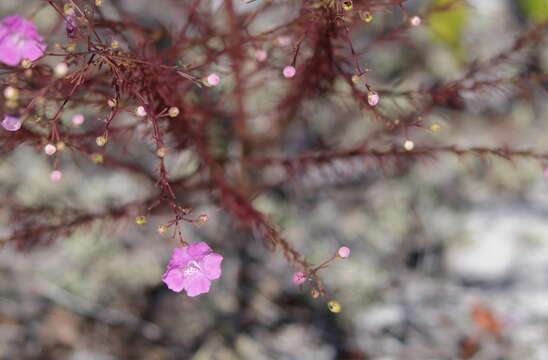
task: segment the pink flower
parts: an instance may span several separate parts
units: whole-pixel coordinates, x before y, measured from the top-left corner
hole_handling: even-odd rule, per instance
[[[370,106],[374,106],[378,104],[380,99],[378,93],[372,90],[370,91],[369,92],[367,98],[368,98],[368,102]]]
[[[220,79],[219,75],[215,73],[211,73],[207,78],[207,84],[211,86],[215,86],[219,84],[220,83]]]
[[[72,122],[75,126],[79,126],[83,124],[85,120],[85,119],[84,115],[80,114],[75,114],[72,118]]]
[[[21,119],[17,116],[9,115],[5,115],[4,119],[1,124],[4,129],[8,131],[18,131],[21,127],[22,123]]]
[[[302,272],[295,272],[292,277],[292,281],[296,284],[301,284],[305,282],[306,278],[305,274]]]
[[[50,173],[50,180],[56,182],[60,181],[61,180],[63,175],[61,171],[57,170],[55,170]]]
[[[291,66],[285,66],[283,70],[283,76],[286,78],[291,78],[295,76],[296,72],[296,71],[295,67]]]
[[[255,52],[255,57],[258,62],[263,62],[267,59],[268,55],[266,51],[261,49],[257,49]]]
[[[163,275],[162,279],[172,291],[179,292],[186,290],[187,295],[192,297],[209,292],[211,281],[219,278],[221,274],[221,264],[223,257],[219,254],[213,253],[210,247],[204,242],[197,242],[183,248],[174,248],[171,258],[166,271]]]
[[[339,248],[337,253],[339,257],[343,258],[347,258],[350,254],[350,249],[348,247],[344,247],[344,246]]]
[[[15,66],[19,64],[22,59],[26,59],[33,61],[37,59],[43,55],[46,47],[42,37],[38,33],[33,23],[16,14],[5,18],[0,23],[0,61],[8,65]]]
[[[44,152],[48,155],[53,155],[57,150],[56,146],[52,144],[46,144],[44,148]]]

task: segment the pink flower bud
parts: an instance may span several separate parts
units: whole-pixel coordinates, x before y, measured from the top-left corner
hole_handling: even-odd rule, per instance
[[[417,26],[421,25],[421,18],[418,16],[413,16],[410,20],[410,24],[413,26]]]
[[[258,62],[264,62],[267,58],[268,55],[266,51],[261,49],[259,49],[255,51],[255,57]]]
[[[20,129],[22,124],[20,117],[11,115],[5,115],[4,119],[1,124],[4,129],[8,131],[16,131]]]
[[[218,74],[214,73],[212,73],[207,77],[207,81],[208,85],[213,86],[215,86],[219,84],[220,82],[220,78]]]
[[[81,114],[76,114],[72,117],[72,121],[73,125],[78,126],[82,125],[85,119],[83,115]]]
[[[374,106],[378,104],[380,99],[380,98],[377,92],[373,91],[369,91],[368,96],[368,102],[370,106]]]
[[[51,144],[47,144],[44,148],[44,152],[48,155],[53,155],[56,151],[57,150],[55,146],[56,145]]]
[[[296,72],[296,71],[295,67],[291,66],[285,66],[283,70],[283,76],[286,78],[291,78],[295,76]]]
[[[292,281],[296,284],[301,284],[305,282],[306,278],[305,274],[302,272],[295,272],[292,277]]]
[[[339,257],[343,258],[347,258],[348,257],[350,253],[350,249],[347,247],[344,246],[339,248],[337,253]]]
[[[63,175],[61,171],[57,170],[55,170],[50,173],[50,180],[56,182],[60,181],[61,180]]]

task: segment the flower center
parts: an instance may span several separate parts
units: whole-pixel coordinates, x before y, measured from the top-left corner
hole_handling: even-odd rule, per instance
[[[200,267],[198,263],[196,261],[192,260],[182,269],[183,275],[183,276],[187,277],[195,273],[199,272],[201,268]]]

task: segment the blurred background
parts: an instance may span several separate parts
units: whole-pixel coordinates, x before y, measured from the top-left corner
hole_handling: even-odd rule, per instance
[[[356,359],[386,360],[405,359],[548,359],[548,182],[543,175],[543,163],[527,160],[507,161],[492,157],[439,155],[434,158],[405,161],[383,170],[373,163],[348,164],[316,169],[257,196],[253,205],[271,217],[287,239],[313,263],[320,264],[343,245],[352,249],[349,259],[336,261],[320,273],[331,296],[342,304],[341,314],[329,313],[324,300],[315,298],[291,282],[292,271],[279,253],[271,253],[252,233],[242,230],[206,193],[186,194],[182,200],[198,214],[209,214],[209,223],[183,228],[188,241],[206,241],[224,257],[222,278],[213,282],[210,293],[194,298],[170,292],[160,280],[175,243],[157,233],[157,226],[168,219],[160,213],[138,228],[133,221],[97,221],[45,247],[22,253],[7,245],[0,252],[0,358],[92,360],[136,359],[297,359],[301,360]],[[405,41],[373,44],[372,39],[402,21],[401,13],[376,14],[371,24],[355,30],[353,37],[357,48],[370,47],[365,57],[376,89],[395,92],[418,88],[420,84],[458,79],[467,63],[488,59],[512,45],[517,36],[548,17],[547,0],[470,0],[468,7],[440,15],[407,32]],[[22,145],[10,154],[0,153],[0,198],[8,197],[24,207],[71,207],[99,214],[113,204],[121,205],[149,197],[155,190],[153,182],[122,171],[111,171],[71,154],[63,162],[64,181],[50,182],[51,161],[32,145]],[[456,144],[462,146],[507,146],[548,151],[546,87],[529,85],[526,96],[516,96],[517,89],[502,87],[462,95],[464,107],[438,106],[425,121],[441,126],[438,132],[418,131],[412,134],[415,144]],[[288,154],[297,153],[320,136],[328,136],[332,143],[350,146],[371,133],[371,144],[387,142],[375,135],[379,124],[364,117],[349,102],[313,98],[297,115],[315,118],[308,126],[294,126],[283,141]],[[114,3],[148,22],[177,27],[177,14],[170,13],[170,1],[103,0],[106,14]],[[548,55],[545,39],[512,60],[511,65],[494,69],[495,76],[508,78],[528,72],[547,73]],[[37,1],[4,0],[0,2],[0,18],[14,13],[33,14]],[[273,103],[281,88],[275,80],[266,90],[253,93],[248,105],[260,114],[261,104]],[[181,173],[195,171],[196,160],[191,152],[168,156],[168,168]],[[34,20],[43,35],[58,21],[52,10],[45,8],[34,14]],[[10,221],[10,206],[0,204],[0,238],[9,236],[15,226]],[[154,158],[130,147],[128,153],[152,169]],[[411,15],[426,10],[428,1],[411,1],[404,3]],[[272,15],[254,25],[258,29],[275,27],[281,20]],[[222,17],[222,1],[212,1],[208,5]],[[239,3],[241,12],[259,5],[261,0],[251,4]],[[347,120],[343,128],[331,120],[339,116]],[[259,133],[265,114],[254,119]],[[274,62],[285,52],[273,50]],[[406,107],[394,95],[393,104]],[[83,109],[90,118],[94,111]],[[287,3],[280,1],[280,12]]]

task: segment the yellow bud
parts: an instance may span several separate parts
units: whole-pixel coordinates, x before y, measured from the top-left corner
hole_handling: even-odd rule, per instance
[[[111,41],[111,47],[114,49],[118,49],[120,45],[118,41],[115,39]]]
[[[60,151],[64,150],[66,146],[64,142],[60,141],[58,143],[57,141],[56,147],[58,151]]]
[[[178,108],[176,107],[170,107],[168,113],[170,117],[176,117],[178,116],[180,112]]]
[[[68,3],[64,5],[64,14],[66,15],[70,15],[74,13],[74,6],[71,4]]]
[[[100,136],[96,138],[96,144],[101,147],[105,146],[107,142],[107,138],[104,136]]]
[[[353,83],[358,83],[360,79],[361,78],[357,75],[353,75],[351,79]]]
[[[137,216],[135,220],[136,224],[141,225],[146,223],[146,217],[144,216]]]
[[[350,0],[345,0],[344,2],[343,0],[342,6],[345,11],[349,11],[352,10],[353,6],[353,2]]]
[[[91,155],[92,161],[98,164],[99,164],[103,163],[104,159],[102,154],[98,153],[95,153]]]
[[[161,158],[165,157],[167,151],[165,147],[161,147],[156,150],[156,155]]]
[[[437,132],[441,129],[441,126],[439,124],[435,123],[431,125],[430,128],[432,131]]]
[[[372,13],[368,11],[365,11],[360,13],[360,17],[362,21],[369,23],[373,20],[373,15]]]
[[[24,58],[24,59],[21,60],[21,66],[26,69],[30,69],[32,66],[32,62],[29,60]]]
[[[14,100],[7,100],[5,103],[6,107],[11,109],[15,109],[19,107],[19,105],[18,101]]]
[[[69,52],[74,52],[76,49],[76,44],[74,43],[70,43],[66,46],[66,50]]]
[[[320,296],[320,292],[316,289],[312,289],[311,292],[311,296],[314,298],[318,298]]]
[[[158,227],[158,231],[160,234],[164,234],[166,231],[167,233],[168,227],[165,225],[161,225]]]
[[[334,300],[332,300],[327,303],[327,305],[329,310],[334,313],[338,313],[341,311],[341,307],[340,303]]]
[[[102,6],[103,2],[103,0],[95,0],[95,5],[98,6]]]
[[[9,86],[4,89],[4,97],[8,100],[14,100],[14,101],[18,100],[19,96],[19,91],[18,89],[11,86]]]

